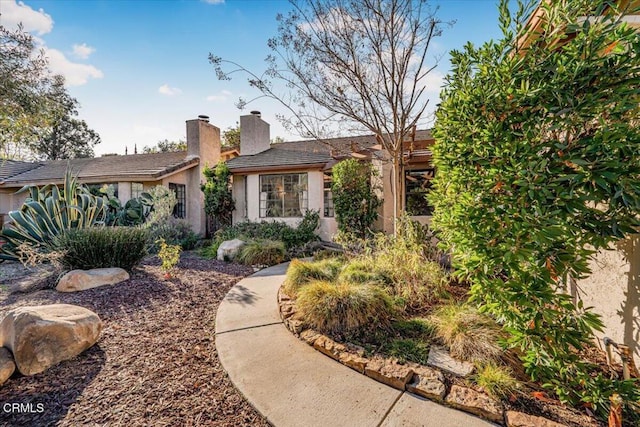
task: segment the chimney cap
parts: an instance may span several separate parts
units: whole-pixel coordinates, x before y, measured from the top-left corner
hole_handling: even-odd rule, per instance
[[[202,115],[198,115],[198,119],[202,121],[204,121],[208,123],[209,121],[209,117],[210,116],[206,115],[200,114]]]
[[[250,114],[255,115],[259,117],[261,117],[261,112],[257,110],[254,110],[250,112]]]

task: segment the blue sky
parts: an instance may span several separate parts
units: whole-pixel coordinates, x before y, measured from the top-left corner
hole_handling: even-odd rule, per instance
[[[251,104],[242,112],[233,105],[240,95],[252,99],[257,93],[239,76],[230,81],[218,81],[207,59],[209,52],[239,63],[252,70],[264,70],[263,60],[269,52],[266,41],[276,34],[276,13],[286,13],[290,6],[286,0],[135,0],[68,0],[30,1],[0,0],[0,24],[13,28],[19,21],[36,36],[49,57],[52,70],[66,76],[69,92],[81,102],[80,115],[102,137],[102,143],[96,147],[96,153],[123,153],[127,145],[131,154],[135,143],[140,151],[144,145],[153,145],[159,140],[184,138],[185,121],[201,114],[209,114],[212,123],[223,130],[235,124],[241,114],[247,114],[249,110],[261,110],[263,118],[271,124],[271,137],[281,136],[288,140],[300,139],[297,135],[287,133],[277,122],[275,114],[283,111],[275,102],[262,99]],[[435,106],[441,78],[449,70],[448,53],[451,49],[460,48],[468,41],[478,44],[499,36],[496,0],[431,0],[440,7],[439,18],[457,21],[437,39],[434,54],[444,54],[441,63],[430,82],[429,94]]]

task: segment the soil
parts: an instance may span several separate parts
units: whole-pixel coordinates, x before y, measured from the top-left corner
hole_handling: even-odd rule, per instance
[[[103,332],[97,344],[74,359],[63,362],[38,375],[27,377],[16,374],[0,387],[0,426],[76,426],[80,425],[119,426],[236,426],[240,425],[265,426],[270,425],[236,390],[220,365],[216,352],[214,327],[217,308],[230,287],[253,270],[243,266],[204,259],[189,252],[183,254],[178,270],[170,280],[164,279],[156,257],[148,258],[133,272],[128,282],[65,295],[49,289],[28,293],[9,293],[12,283],[25,274],[17,263],[0,263],[0,277],[7,286],[0,289],[0,318],[10,309],[20,306],[65,303],[83,306],[97,313],[103,321]],[[6,403],[23,404],[22,412],[7,410]]]

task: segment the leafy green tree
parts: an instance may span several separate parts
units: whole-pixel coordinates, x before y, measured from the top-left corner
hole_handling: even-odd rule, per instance
[[[211,217],[215,219],[221,225],[231,225],[232,221],[232,213],[235,208],[235,203],[232,196],[231,187],[231,173],[226,163],[221,161],[214,168],[206,167],[203,172],[207,182],[200,187],[205,195],[205,212]]]
[[[375,176],[374,170],[370,162],[365,162],[354,159],[345,159],[332,167],[332,189],[336,219],[339,231],[345,233],[353,233],[360,237],[367,237],[371,232],[372,225],[379,215],[377,209],[381,204],[371,180]]]
[[[175,141],[169,141],[168,138],[160,141],[154,146],[145,146],[143,149],[143,153],[147,154],[150,153],[158,153],[171,152],[186,151],[187,147],[186,142],[182,139]]]
[[[240,145],[240,128],[239,123],[236,122],[235,126],[227,128],[222,135],[222,145],[226,147],[234,147],[232,146],[239,147]]]
[[[613,381],[579,357],[579,351],[593,343],[594,331],[602,328],[601,319],[567,294],[568,281],[585,277],[590,273],[588,262],[596,251],[638,230],[640,207],[640,139],[639,114],[640,62],[640,34],[622,22],[623,11],[615,10],[614,3],[604,0],[581,0],[541,3],[542,16],[537,34],[531,34],[525,23],[533,5],[519,4],[515,17],[510,13],[507,0],[500,1],[502,39],[476,47],[471,44],[451,53],[452,69],[442,94],[435,129],[434,163],[438,171],[431,200],[435,207],[434,224],[452,255],[456,273],[472,282],[472,297],[501,322],[510,335],[507,345],[520,351],[527,372],[563,401],[588,405],[603,415],[609,404],[608,397],[617,392],[629,402],[637,402],[640,397],[636,381]],[[608,6],[614,9],[602,16]]]

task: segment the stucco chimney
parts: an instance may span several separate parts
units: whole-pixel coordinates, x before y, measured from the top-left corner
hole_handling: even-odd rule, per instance
[[[270,145],[270,125],[261,119],[261,115],[259,111],[252,111],[251,114],[240,117],[240,155],[251,155],[259,153],[269,149]]]
[[[204,195],[200,188],[201,183],[205,180],[203,173],[204,168],[207,166],[215,167],[221,156],[220,129],[209,123],[209,116],[200,115],[197,119],[186,120],[187,152],[187,156],[199,156],[199,162],[197,166],[189,169],[186,174],[186,194],[187,204],[186,208],[187,219],[192,226],[194,232],[204,235],[206,228],[206,216],[204,210]]]

